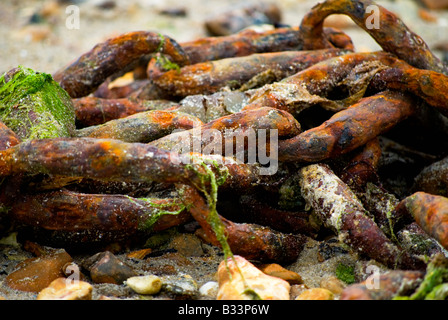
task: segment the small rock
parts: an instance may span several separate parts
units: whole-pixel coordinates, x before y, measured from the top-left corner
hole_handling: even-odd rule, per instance
[[[427,22],[433,23],[437,22],[438,19],[436,15],[435,15],[429,11],[422,8],[419,8],[418,13],[419,17],[423,20]]]
[[[61,249],[53,253],[39,257],[28,259],[18,264],[15,271],[8,275],[5,280],[7,285],[12,288],[18,290],[30,292],[39,292],[43,289],[49,286],[52,281],[64,275],[62,268],[68,263],[73,261],[71,257],[65,250]]]
[[[113,0],[104,0],[96,5],[98,8],[106,10],[114,9],[117,5],[115,1]]]
[[[132,268],[125,264],[119,259],[109,251],[98,253],[84,261],[83,266],[90,272],[90,276],[93,282],[98,283],[102,283],[121,284],[130,277],[137,276],[136,272]]]
[[[233,34],[246,28],[252,25],[269,24],[277,24],[281,22],[281,11],[278,5],[266,3],[259,3],[252,5],[242,5],[212,17],[205,22],[205,28],[210,35],[217,36],[223,36]]]
[[[199,288],[199,294],[204,297],[207,297],[215,299],[217,295],[219,289],[219,285],[218,282],[214,281],[211,281],[207,282]]]
[[[182,7],[175,7],[171,8],[165,8],[160,10],[159,13],[162,15],[164,15],[172,17],[184,17],[187,15],[187,11],[186,8]]]
[[[345,288],[346,284],[334,276],[330,276],[328,277],[323,279],[320,284],[320,287],[326,289],[330,290],[332,292],[336,295],[340,295]]]
[[[162,287],[162,280],[158,277],[154,275],[148,275],[142,276],[131,277],[126,280],[126,285],[128,286],[138,294],[151,295],[157,294],[161,289]]]
[[[189,275],[181,275],[179,276],[171,276],[165,277],[163,281],[162,288],[165,292],[179,297],[177,298],[184,298],[188,299],[193,297],[198,294],[198,286],[195,280]]]
[[[66,10],[56,1],[45,1],[42,6],[42,7],[39,12],[40,15],[44,18],[48,20],[53,21],[51,18],[60,16],[62,9]]]
[[[340,241],[338,239],[334,238],[330,238],[329,240],[323,241],[319,243],[318,254],[318,262],[322,262],[336,256],[345,254],[349,253],[342,245]]]
[[[248,287],[254,291],[262,300],[289,300],[290,284],[285,280],[267,275],[261,271],[243,257],[239,256],[235,256],[232,258],[228,258],[226,266],[226,261],[222,261],[218,268],[218,276],[219,290],[217,296],[217,300],[248,300],[254,297],[246,293]]]
[[[290,300],[294,300],[302,293],[308,289],[310,289],[304,284],[300,284],[298,285],[291,285],[290,294]]]
[[[314,288],[306,290],[298,296],[295,300],[334,300],[334,295],[330,290],[322,288]]]
[[[47,25],[36,24],[33,24],[25,26],[15,33],[14,36],[17,38],[27,42],[41,42],[48,39],[52,34],[51,28]]]
[[[202,256],[204,253],[201,240],[196,236],[192,234],[187,234],[183,233],[175,236],[169,245],[170,248],[174,248],[180,254],[187,256],[196,256],[194,257]]]
[[[432,9],[443,9],[448,8],[448,0],[423,0],[423,2],[427,8]]]
[[[271,276],[280,278],[288,282],[292,285],[293,284],[300,284],[304,283],[300,275],[295,272],[288,270],[284,268],[281,265],[273,263],[271,264],[266,264],[259,266],[259,269],[264,273]]]
[[[37,300],[91,300],[93,287],[89,283],[82,281],[76,281],[70,280],[66,278],[58,278],[51,282],[51,283],[48,287],[43,289],[37,296]]]

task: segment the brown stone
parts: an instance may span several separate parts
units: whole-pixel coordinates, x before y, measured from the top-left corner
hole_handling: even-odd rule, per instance
[[[65,278],[58,278],[51,282],[51,283],[48,287],[43,289],[37,296],[37,300],[91,300],[93,287],[89,283],[82,281],[75,281]]]
[[[278,264],[273,263],[271,264],[265,264],[258,267],[262,272],[268,275],[280,278],[290,283],[291,285],[296,284],[300,284],[304,283],[300,275],[295,272],[289,270],[285,268]]]
[[[8,275],[5,280],[7,285],[13,289],[30,292],[39,292],[46,287],[49,286],[52,281],[60,277],[64,277],[63,268],[67,263],[72,262],[72,258],[65,250],[61,249],[54,253],[34,258],[28,259],[18,264],[14,272]]]
[[[305,284],[298,284],[296,285],[291,285],[290,292],[290,300],[294,300],[302,293],[306,290],[309,289]]]
[[[295,300],[334,300],[334,295],[330,290],[322,288],[314,288],[306,290],[299,295]]]
[[[332,292],[337,295],[341,294],[343,290],[344,290],[346,286],[345,283],[338,279],[338,278],[334,276],[330,276],[326,278],[325,278],[321,281],[320,286],[322,288],[330,290]]]
[[[205,253],[202,248],[202,241],[196,236],[192,234],[177,234],[172,240],[168,246],[175,249],[179,253],[185,256],[201,256]]]
[[[109,251],[98,253],[84,261],[83,265],[90,273],[90,277],[93,282],[98,283],[103,283],[122,284],[125,280],[129,278],[137,275],[135,271],[129,266],[124,263]]]
[[[430,9],[443,9],[448,8],[448,0],[423,0],[424,5]]]

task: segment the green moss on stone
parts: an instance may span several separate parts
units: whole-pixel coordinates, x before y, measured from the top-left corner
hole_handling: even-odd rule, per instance
[[[352,284],[356,282],[355,281],[354,267],[348,266],[344,264],[341,263],[337,265],[336,271],[336,275],[338,279],[348,284]]]
[[[447,295],[447,290],[446,285],[448,282],[448,259],[447,259],[441,255],[436,255],[433,259],[427,266],[426,273],[423,280],[417,289],[412,295],[408,296],[400,296],[394,297],[394,300],[422,300],[429,299],[427,300],[445,299]]]
[[[31,69],[20,66],[11,70],[0,77],[0,120],[12,130],[24,141],[35,139],[39,139],[59,137],[68,137],[73,135],[75,128],[75,111],[70,97],[49,74],[38,72]]]
[[[166,209],[172,207],[172,203],[157,203],[155,198],[139,198],[137,199],[146,203],[150,206],[152,210],[148,210],[146,219],[142,219],[142,221],[139,226],[139,230],[151,230],[154,224],[158,221],[161,216],[166,215],[177,215],[186,209],[185,205],[179,200],[178,205],[180,209],[172,211]],[[136,203],[132,198],[128,196],[128,199],[132,202]]]

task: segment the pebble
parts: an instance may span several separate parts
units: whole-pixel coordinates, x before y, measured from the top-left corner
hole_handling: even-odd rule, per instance
[[[178,298],[182,298],[189,299],[194,297],[198,295],[199,291],[198,286],[196,282],[190,275],[181,274],[174,276],[168,276],[163,279],[162,290],[170,294],[177,296]]]
[[[159,13],[162,15],[164,15],[172,17],[186,17],[187,15],[187,9],[184,7],[173,7],[171,8],[165,8],[160,10]]]
[[[76,281],[70,280],[66,278],[58,278],[51,282],[51,283],[48,287],[43,289],[37,296],[37,300],[92,300],[92,293],[93,289],[92,285],[84,281]]]
[[[253,297],[244,293],[247,288],[246,285],[256,293],[262,300],[289,300],[290,284],[285,280],[265,274],[244,258],[237,255],[232,258],[227,258],[227,267],[225,261],[221,262],[218,268],[218,276],[219,290],[217,296],[217,300],[248,300]]]
[[[175,236],[174,237],[169,244],[168,247],[175,249],[179,254],[186,256],[190,256],[197,257],[201,256],[205,253],[202,248],[202,241],[196,236],[192,234],[181,233]]]
[[[51,33],[51,29],[48,25],[32,24],[33,25],[29,25],[25,26],[18,31],[13,34],[13,35],[17,40],[21,40],[25,42],[41,42],[50,38],[52,34]]]
[[[39,292],[50,285],[51,282],[56,279],[64,276],[63,267],[68,263],[72,262],[72,258],[65,250],[61,249],[50,254],[34,258],[30,258],[18,264],[15,270],[7,276],[5,280],[7,285],[13,289],[30,292]]]
[[[273,263],[271,264],[266,264],[259,266],[259,269],[264,273],[271,276],[280,278],[286,281],[292,285],[295,284],[302,284],[303,282],[302,278],[301,277],[298,273],[291,271],[285,268],[278,264]]]
[[[334,295],[330,290],[322,288],[314,288],[306,290],[299,295],[295,300],[334,300]]]
[[[437,16],[429,11],[422,8],[419,8],[418,12],[418,16],[423,20],[427,22],[434,23],[436,23],[438,20]]]
[[[306,290],[309,289],[305,284],[300,284],[298,285],[291,285],[290,292],[290,300],[294,300],[302,293]]]
[[[346,284],[335,276],[329,276],[321,280],[320,287],[326,289],[327,289],[334,293],[336,295],[340,295],[345,288]]]
[[[214,281],[211,281],[207,282],[199,288],[199,293],[201,296],[210,298],[215,299],[217,295],[219,289],[219,285],[218,282]]]
[[[162,286],[162,281],[160,277],[153,275],[147,275],[143,276],[137,276],[128,278],[125,283],[134,291],[139,294],[148,295],[152,295],[156,294],[161,290]]]
[[[430,9],[435,9],[433,10],[440,9],[444,9],[448,8],[448,0],[422,0],[426,7],[427,7]]]
[[[98,253],[91,257],[87,259],[83,262],[83,266],[90,272],[90,277],[94,283],[102,283],[121,284],[130,277],[137,276],[136,272],[129,266],[125,264],[119,259],[109,251],[107,251]]]
[[[205,21],[205,28],[210,35],[217,36],[223,36],[233,34],[252,25],[269,24],[276,24],[281,22],[281,10],[277,5],[269,3],[260,3],[258,4],[237,6],[227,11],[218,14]]]

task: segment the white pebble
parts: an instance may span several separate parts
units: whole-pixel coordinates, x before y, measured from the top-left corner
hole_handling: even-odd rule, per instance
[[[219,285],[218,282],[214,281],[209,281],[200,287],[199,292],[200,296],[216,297],[217,293],[219,289]]]
[[[145,276],[139,276],[131,277],[126,280],[126,285],[139,294],[143,294],[150,295],[157,294],[161,290],[162,286],[162,282],[160,278],[154,275],[149,275]]]

